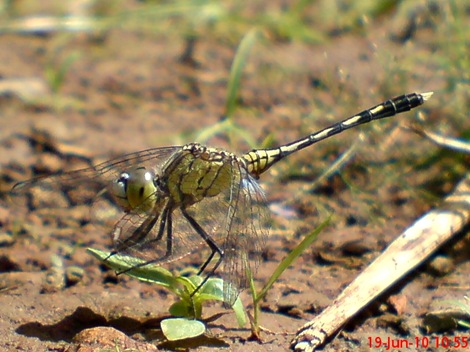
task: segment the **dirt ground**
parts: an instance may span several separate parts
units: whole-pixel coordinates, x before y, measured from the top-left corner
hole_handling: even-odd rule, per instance
[[[296,244],[331,214],[333,220],[309,249],[282,276],[262,304],[261,325],[271,332],[262,332],[262,342],[249,341],[250,327],[238,328],[234,315],[229,312],[209,324],[206,336],[178,343],[165,342],[158,325],[175,299],[169,292],[122,275],[117,277],[86,252],[87,247],[111,250],[111,234],[98,232],[78,210],[68,209],[56,221],[10,203],[6,194],[15,183],[35,176],[85,167],[121,154],[156,147],[189,143],[220,120],[224,112],[227,83],[239,40],[222,40],[215,35],[196,35],[192,55],[183,57],[187,43],[181,34],[141,31],[115,27],[97,34],[76,33],[0,34],[1,121],[0,146],[0,351],[151,351],[159,349],[179,350],[286,351],[297,329],[320,312],[395,238],[451,190],[468,166],[468,157],[445,152],[401,127],[417,119],[415,111],[346,132],[290,157],[263,175],[260,182],[266,193],[273,220],[264,259],[255,277],[258,287],[266,281],[277,265]],[[402,93],[435,91],[434,98],[420,109],[430,127],[458,137],[468,135],[468,95],[449,87],[446,73],[425,58],[444,54],[439,33],[446,24],[425,17],[422,22],[395,12],[367,23],[366,30],[325,31],[326,40],[316,44],[278,38],[267,30],[254,45],[245,66],[234,120],[259,147],[269,135],[271,146],[291,141]],[[438,300],[461,299],[469,290],[469,236],[464,233],[435,256],[439,259],[445,258],[451,269],[441,272],[432,265],[436,258],[418,268],[349,323],[323,350],[370,350],[369,340],[377,337],[410,340],[427,334],[421,329],[422,317]],[[232,132],[231,140],[225,132],[211,136],[206,144],[242,153],[253,147]],[[354,144],[356,152],[337,171],[325,178],[319,177]],[[201,265],[199,253],[169,268],[175,270],[185,265]],[[205,317],[226,311],[219,303],[205,306]],[[468,332],[458,331],[429,334],[430,338],[446,336],[468,336]],[[249,312],[252,307],[247,291],[241,294]]]

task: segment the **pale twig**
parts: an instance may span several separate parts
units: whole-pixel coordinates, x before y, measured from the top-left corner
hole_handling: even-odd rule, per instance
[[[370,302],[408,273],[419,265],[444,243],[456,234],[470,221],[470,175],[467,175],[457,186],[452,194],[445,199],[441,206],[425,215],[403,233],[366,269],[339,295],[335,301],[313,320],[304,325],[298,332],[292,343],[291,347],[296,351],[313,351],[339,330],[351,318]]]

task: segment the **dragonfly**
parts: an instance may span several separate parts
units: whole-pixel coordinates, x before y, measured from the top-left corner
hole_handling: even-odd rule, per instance
[[[69,207],[83,204],[91,205],[97,221],[107,222],[114,247],[110,256],[119,254],[125,257],[141,259],[139,264],[133,268],[152,264],[159,265],[171,263],[199,250],[205,246],[209,254],[199,270],[199,274],[205,274],[205,278],[196,291],[216,272],[223,278],[224,301],[232,306],[240,292],[249,285],[248,273],[255,273],[266,245],[269,229],[269,213],[265,195],[257,180],[268,169],[289,155],[351,128],[376,120],[396,115],[418,107],[431,97],[432,92],[406,94],[393,98],[303,138],[275,148],[265,149],[255,149],[240,156],[224,150],[193,143],[180,146],[159,147],[128,154],[85,169],[39,177],[16,184],[11,191],[12,198],[24,198],[30,207],[42,208]],[[37,201],[32,204],[32,194]]]

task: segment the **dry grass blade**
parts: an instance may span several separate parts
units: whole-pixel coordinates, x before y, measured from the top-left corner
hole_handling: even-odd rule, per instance
[[[470,175],[467,175],[437,209],[431,211],[418,220],[395,240],[390,246],[339,295],[332,305],[327,308],[317,317],[303,326],[298,332],[292,343],[291,347],[296,351],[313,351],[341,328],[348,320],[379,295],[410,271],[419,265],[444,243],[456,234],[470,221]],[[377,280],[378,276],[387,280]]]
[[[419,126],[415,125],[410,125],[409,129],[419,135],[429,140],[438,146],[465,153],[470,155],[470,144],[468,141],[460,140],[441,135],[424,129]]]

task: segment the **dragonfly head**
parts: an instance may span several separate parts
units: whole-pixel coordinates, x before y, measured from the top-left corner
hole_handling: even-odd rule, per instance
[[[155,195],[157,188],[155,181],[155,174],[144,167],[139,167],[130,171],[121,173],[120,177],[113,182],[111,186],[111,192],[120,206],[122,207],[124,211],[129,211],[138,208],[141,210],[146,211],[151,209],[155,203]]]

